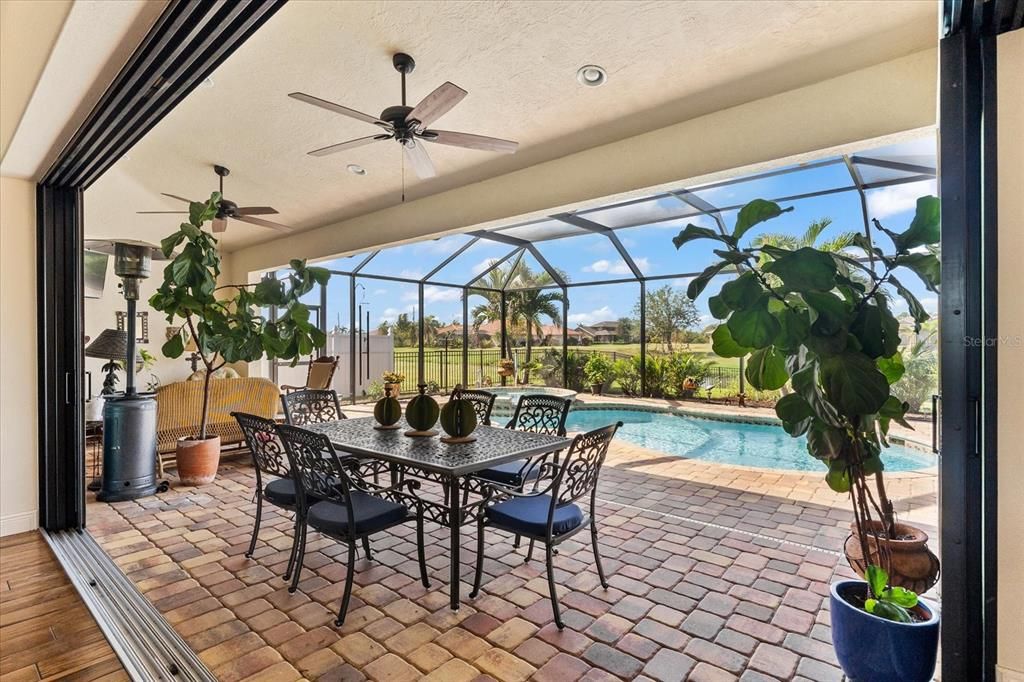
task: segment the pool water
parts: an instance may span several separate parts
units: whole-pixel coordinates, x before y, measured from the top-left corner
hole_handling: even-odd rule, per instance
[[[716,421],[678,415],[630,410],[600,409],[572,411],[568,416],[567,427],[570,431],[586,431],[622,421],[623,425],[616,437],[646,448],[684,457],[719,463],[776,469],[806,471],[826,471],[825,465],[807,454],[805,437],[792,438],[779,426]],[[906,471],[922,469],[934,465],[934,458],[927,453],[894,444],[884,451],[882,457],[886,471]]]

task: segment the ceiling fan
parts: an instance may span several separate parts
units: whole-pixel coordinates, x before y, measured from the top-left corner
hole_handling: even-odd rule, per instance
[[[251,224],[286,232],[292,232],[291,227],[253,216],[275,214],[279,212],[270,206],[242,207],[224,197],[224,179],[231,171],[222,165],[214,165],[214,171],[219,177],[219,187],[221,195],[217,214],[212,223],[212,232],[217,233],[224,232],[227,227],[227,220],[232,219]],[[187,214],[187,211],[139,211],[138,214]],[[160,194],[187,203],[191,203],[190,199],[167,193]]]
[[[450,82],[446,82],[429,94],[415,107],[406,106],[406,76],[414,70],[415,62],[409,54],[399,53],[393,56],[393,66],[401,75],[402,105],[388,107],[376,117],[300,92],[289,93],[290,97],[379,127],[383,130],[377,134],[346,141],[309,152],[313,156],[323,156],[359,147],[379,141],[395,139],[403,146],[405,156],[419,178],[424,179],[436,176],[436,170],[422,142],[430,142],[464,148],[505,153],[515,153],[518,142],[473,134],[430,129],[429,126],[459,103],[469,93]]]

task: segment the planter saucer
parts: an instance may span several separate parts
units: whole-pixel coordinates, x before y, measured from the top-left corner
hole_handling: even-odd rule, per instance
[[[438,435],[438,430],[417,431],[419,430],[410,429],[404,433],[405,436],[412,437],[432,437]]]
[[[378,424],[373,426],[374,429],[380,431],[387,431],[396,430],[402,427],[398,423],[390,425],[384,425]]]
[[[470,435],[458,437],[450,436],[442,436],[439,440],[446,444],[461,444],[475,442],[476,440],[476,436]]]

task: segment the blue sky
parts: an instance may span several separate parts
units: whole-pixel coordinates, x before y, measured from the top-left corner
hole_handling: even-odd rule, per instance
[[[714,260],[711,241],[692,242],[677,252],[670,239],[689,222],[714,228],[711,217],[699,217],[619,229],[616,233],[644,274],[662,276],[699,272]],[[586,233],[537,243],[542,255],[555,267],[565,272],[572,283],[629,277],[629,272],[609,240],[600,235]],[[850,177],[842,163],[694,192],[716,206],[738,205],[756,198],[775,198],[850,185]],[[745,241],[767,231],[800,235],[814,219],[829,217],[834,222],[822,238],[828,238],[840,232],[864,229],[858,194],[853,191],[782,203],[795,209],[748,232]],[[464,234],[386,249],[365,266],[363,273],[420,278],[471,239]],[[570,288],[569,325],[573,326],[631,315],[640,290],[636,283]],[[934,180],[868,190],[869,214],[891,230],[903,231],[912,219],[917,196],[937,193]],[[360,277],[357,297],[370,311],[371,325],[394,320],[402,311],[416,316],[416,285]],[[514,247],[481,239],[435,275],[435,281],[464,285]],[[681,207],[673,198],[588,214],[589,218],[607,225],[660,217]],[[425,288],[425,312],[447,322],[461,318],[460,289],[429,285]],[[328,287],[328,327],[338,323],[348,327],[348,277],[334,277]],[[926,163],[935,141],[930,138],[870,152],[864,155]],[[937,299],[909,271],[901,279],[931,312],[937,310]],[[708,324],[707,299],[728,279],[716,278],[696,303]],[[892,172],[863,166],[867,183],[892,177]],[[325,264],[345,271],[355,266],[364,256],[337,259]],[[682,276],[659,282],[648,282],[649,288],[667,285],[684,288],[690,279]],[[722,215],[729,230],[735,221],[735,211],[726,211]],[[525,260],[533,270],[541,269],[529,255]],[[900,298],[893,303],[900,312],[907,308]],[[888,250],[889,242],[884,236],[876,241]],[[473,296],[470,307],[483,300]]]

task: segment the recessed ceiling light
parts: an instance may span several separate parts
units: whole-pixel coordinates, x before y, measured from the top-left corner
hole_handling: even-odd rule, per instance
[[[360,176],[365,176],[367,173],[366,169],[359,165],[355,164],[348,164],[346,168],[350,173]]]
[[[586,65],[577,70],[577,79],[580,84],[589,87],[597,87],[604,84],[607,79],[607,72],[601,66],[595,65]]]

